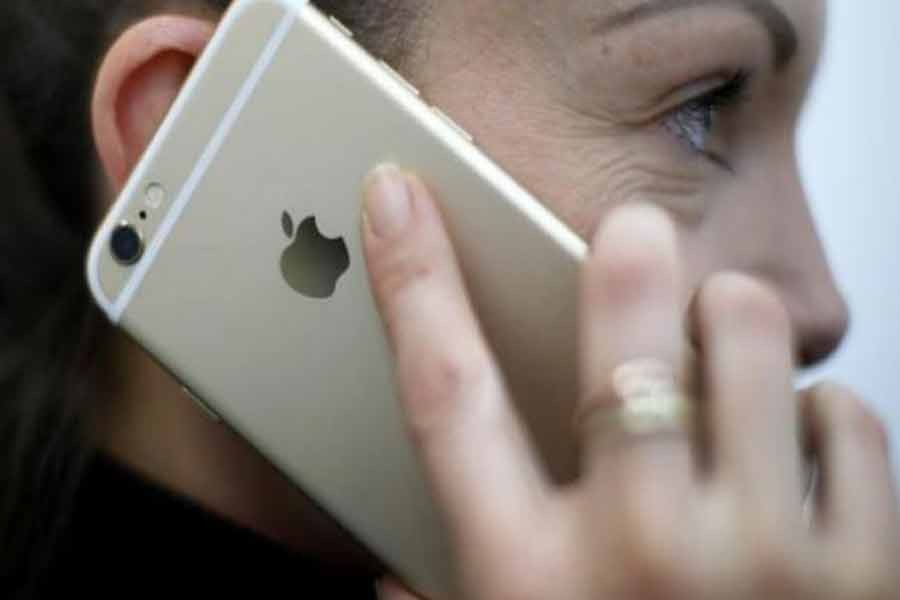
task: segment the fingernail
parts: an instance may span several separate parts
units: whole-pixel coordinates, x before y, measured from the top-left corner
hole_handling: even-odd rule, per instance
[[[375,235],[382,238],[391,238],[402,232],[411,221],[411,206],[409,189],[405,177],[395,165],[387,164],[378,167],[372,171],[366,179],[364,185],[364,219]]]
[[[602,252],[603,247],[617,248],[623,245],[644,244],[664,245],[666,250],[670,250],[675,244],[675,233],[671,220],[664,210],[654,205],[641,203],[633,203],[615,209],[608,215],[595,234],[592,247],[595,252]]]

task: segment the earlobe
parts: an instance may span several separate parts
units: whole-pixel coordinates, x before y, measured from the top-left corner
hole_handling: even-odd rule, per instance
[[[215,23],[197,18],[178,16],[161,16],[147,19],[128,29],[115,43],[105,56],[96,80],[92,104],[92,118],[95,144],[107,176],[115,190],[120,189],[158,128],[188,75],[192,66],[214,32]]]

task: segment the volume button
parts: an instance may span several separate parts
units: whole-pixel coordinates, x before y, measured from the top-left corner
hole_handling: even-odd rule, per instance
[[[419,90],[414,86],[404,77],[386,62],[383,60],[379,60],[380,65],[396,80],[409,91],[415,95],[420,96]]]
[[[351,39],[354,37],[353,32],[338,19],[334,16],[329,16],[329,19],[334,26],[346,36]]]
[[[182,388],[184,392],[203,413],[212,421],[219,424],[222,420],[220,416],[204,401],[191,390],[188,387],[184,386]]]
[[[431,108],[433,112],[447,124],[468,141],[474,144],[474,137],[465,130],[448,115],[436,106],[432,106]]]

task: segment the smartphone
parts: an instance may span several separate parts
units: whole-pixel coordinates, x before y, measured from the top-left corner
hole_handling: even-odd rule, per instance
[[[576,397],[576,320],[578,273],[587,250],[585,243],[477,147],[477,142],[387,65],[366,52],[343,25],[306,1],[240,0],[231,6],[158,132],[95,236],[88,258],[87,273],[93,296],[108,318],[150,353],[213,417],[239,434],[411,587],[432,599],[451,596],[452,569],[446,535],[405,431],[396,398],[391,354],[371,295],[359,236],[362,180],[374,166],[389,161],[419,174],[437,193],[477,311],[539,456],[551,477],[560,482],[575,476],[576,450],[570,424]]]

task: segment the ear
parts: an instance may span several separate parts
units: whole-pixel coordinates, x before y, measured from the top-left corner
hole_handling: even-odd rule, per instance
[[[95,144],[107,176],[115,191],[120,190],[170,108],[197,58],[213,34],[215,27],[213,22],[191,17],[175,16],[160,16],[144,20],[122,34],[105,56],[96,80],[92,103],[92,116]]]

